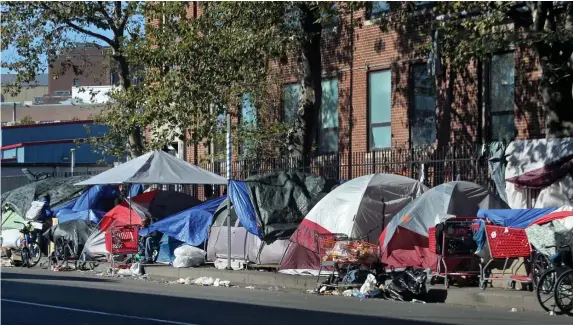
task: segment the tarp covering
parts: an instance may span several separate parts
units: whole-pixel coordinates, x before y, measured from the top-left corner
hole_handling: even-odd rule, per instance
[[[78,185],[115,184],[228,184],[225,178],[188,163],[165,152],[161,151],[153,151],[115,167],[77,184]]]
[[[109,211],[113,207],[115,199],[121,195],[115,186],[107,185],[96,185],[89,188],[73,201],[73,205],[70,203],[58,208],[58,212],[54,212],[54,216],[59,219],[59,222],[64,222],[77,219],[88,220],[98,224],[107,211]]]
[[[2,193],[1,198],[2,205],[9,204],[12,209],[21,216],[25,216],[26,212],[30,209],[31,204],[34,200],[39,199],[46,195],[50,195],[50,207],[61,205],[73,199],[87,187],[83,186],[74,186],[74,184],[89,177],[87,176],[73,176],[75,177],[57,178],[49,178],[28,184],[5,193]]]
[[[322,192],[329,192],[337,181],[328,181],[322,177],[307,173],[293,172],[278,172],[262,175],[258,175],[248,178],[245,182],[256,215],[258,227],[262,238],[265,242],[270,243],[277,239],[290,237],[316,202],[314,198]]]
[[[88,238],[85,243],[83,251],[90,257],[100,256],[104,256],[110,253],[107,250],[105,246],[105,232],[101,230],[95,230]]]
[[[174,252],[176,248],[180,246],[182,242],[178,240],[168,236],[164,234],[161,239],[159,245],[159,250],[157,258],[157,262],[161,263],[165,263],[169,264],[172,263],[175,258]]]
[[[229,185],[229,195],[234,208],[237,215],[241,221],[241,223],[246,230],[250,233],[261,238],[261,234],[257,226],[257,222],[255,210],[253,205],[250,199],[249,194],[247,187],[245,183],[241,181],[236,181],[232,180]]]
[[[281,269],[319,269],[318,256],[314,257],[309,261],[302,259],[307,259],[318,251],[316,244],[316,234],[343,234],[351,238],[359,239],[377,244],[383,228],[393,216],[408,204],[429,189],[418,181],[403,176],[390,174],[372,174],[353,179],[337,187],[318,202],[307,215],[290,239],[296,245],[292,245],[281,265]],[[305,248],[311,252],[303,252],[301,248]]]
[[[535,203],[535,207],[539,208],[560,206],[570,204],[573,199],[573,181],[568,174],[571,170],[573,154],[573,138],[555,138],[551,139],[520,140],[511,142],[505,152],[507,163],[505,174],[507,199],[510,207],[517,209],[530,207],[527,199],[536,199],[527,197],[527,189],[542,189]]]
[[[439,217],[452,216],[467,217],[476,216],[479,209],[503,209],[508,207],[497,195],[491,193],[485,188],[475,183],[460,181],[456,181],[434,187],[410,203],[394,216],[380,237],[381,248],[383,255],[381,260],[389,266],[398,267],[410,266],[435,269],[437,259],[435,254],[429,251],[428,244],[428,229],[440,222]]]
[[[78,254],[83,251],[83,248],[86,242],[92,233],[97,230],[97,225],[91,222],[83,220],[72,220],[67,222],[61,223],[53,226],[44,233],[44,236],[51,241],[55,243],[58,238],[62,238],[69,241],[72,241],[76,251]]]
[[[536,220],[554,211],[557,208],[545,208],[541,209],[480,209],[477,214],[478,217],[491,220],[493,223],[497,225],[515,228],[525,228]]]
[[[191,208],[180,212],[154,223],[147,228],[140,230],[140,235],[145,236],[150,232],[157,231],[193,246],[198,246],[207,240],[209,228],[211,226],[214,213],[226,197],[209,200]]]
[[[58,221],[61,223],[66,222],[72,220],[85,220],[90,221],[94,223],[99,223],[102,218],[106,212],[99,210],[90,209],[88,210],[77,211],[71,210],[61,210],[58,214]]]
[[[141,194],[145,192],[145,186],[140,184],[132,184],[130,188],[129,197],[131,198]]]

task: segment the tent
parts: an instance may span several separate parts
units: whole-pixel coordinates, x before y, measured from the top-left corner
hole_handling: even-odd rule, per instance
[[[242,224],[242,220],[237,216],[237,212],[234,205],[231,210],[231,222],[232,226],[231,233],[231,258],[237,260],[257,264],[274,265],[278,265],[288,245],[289,240],[276,240],[271,244],[268,245],[257,236],[249,232]],[[228,234],[226,224],[227,217],[229,217],[229,211],[227,208],[227,198],[219,206],[213,217],[213,224],[210,229],[209,238],[207,244],[207,261],[213,262],[218,259],[226,259],[228,256]]]
[[[390,221],[391,217],[416,198],[428,190],[422,183],[404,176],[388,174],[371,174],[348,181],[336,188],[315,205],[302,222],[290,239],[292,243],[281,264],[281,270],[318,270],[319,264],[318,248],[316,246],[316,234],[343,234],[351,238],[358,238],[376,244],[385,225]]]
[[[409,204],[396,214],[380,236],[380,240],[382,255],[382,260],[387,266],[400,267],[412,266],[435,269],[437,259],[435,254],[430,252],[428,248],[428,230],[440,222],[442,217],[453,216],[467,217],[476,216],[480,208],[486,209],[502,209],[508,206],[496,195],[491,193],[485,188],[474,183],[462,181],[457,181],[439,185],[431,189]]]
[[[140,225],[143,217],[151,217],[160,220],[166,217],[190,208],[201,202],[188,194],[178,192],[153,190],[139,195],[122,203],[106,213],[99,223],[99,227],[89,237],[85,246],[85,252],[89,255],[99,255],[108,253],[105,249],[105,233],[111,226],[134,225]]]
[[[226,185],[227,181],[225,178],[188,163],[165,152],[161,151],[153,151],[108,170],[82,182],[77,183],[76,185],[117,184],[221,184]]]
[[[328,193],[338,182],[327,180],[322,177],[307,173],[295,172],[278,172],[252,176],[243,182],[232,181],[229,187],[229,196],[243,225],[249,233],[259,237],[269,244],[276,240],[290,237],[307,214],[317,202],[317,198],[322,197],[321,194]]]
[[[92,222],[84,220],[71,220],[66,222],[58,224],[53,226],[45,232],[43,236],[55,243],[58,238],[62,238],[73,242],[74,247],[77,252],[81,252],[85,244],[92,233],[97,229],[97,225]]]
[[[93,222],[98,223],[105,213],[109,211],[113,206],[116,198],[118,198],[120,194],[118,190],[115,186],[107,185],[94,185],[85,191],[77,198],[64,206],[53,211],[56,218],[58,218],[60,223],[66,221],[80,219],[85,220],[89,220]]]
[[[82,192],[87,186],[74,186],[74,184],[85,179],[89,176],[74,176],[65,178],[49,178],[28,184],[5,193],[1,194],[1,205],[8,204],[12,210],[21,216],[25,216],[31,205],[34,200],[40,199],[46,195],[50,195],[50,207],[59,206],[72,200]]]
[[[535,208],[555,207],[570,205],[573,199],[573,179],[570,173],[573,167],[573,138],[555,138],[551,139],[520,140],[511,142],[504,153],[507,164],[505,169],[506,193],[509,206],[515,209],[527,208],[532,206],[528,200],[535,199]],[[531,197],[528,193],[531,189],[540,190],[536,197]]]
[[[161,239],[159,245],[159,249],[157,259],[156,261],[159,263],[170,264],[174,261],[175,257],[174,252],[176,248],[184,243],[169,236],[164,234]]]
[[[144,236],[150,232],[157,231],[183,242],[193,246],[199,246],[207,240],[209,228],[212,223],[212,219],[214,214],[217,209],[225,199],[227,197],[222,197],[206,201],[189,209],[184,210],[159,221],[151,225],[147,228],[140,230],[140,235]]]
[[[20,222],[24,223],[25,219],[21,216],[9,208],[2,210],[2,221],[1,228],[2,230],[9,229],[18,229],[18,230],[23,228],[22,224],[17,223]]]

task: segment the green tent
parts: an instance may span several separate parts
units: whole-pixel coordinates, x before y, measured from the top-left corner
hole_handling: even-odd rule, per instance
[[[15,222],[25,222],[24,218],[15,212],[10,209],[3,209],[2,214],[2,221],[1,228],[2,230],[9,229],[21,229],[23,226],[20,224]]]

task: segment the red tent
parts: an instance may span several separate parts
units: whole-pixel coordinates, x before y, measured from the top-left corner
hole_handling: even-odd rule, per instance
[[[105,231],[114,224],[114,226],[137,225],[141,225],[142,219],[146,214],[151,202],[159,191],[155,190],[153,191],[147,192],[134,197],[131,200],[131,210],[129,202],[125,201],[115,207],[105,214],[100,223],[100,230]]]

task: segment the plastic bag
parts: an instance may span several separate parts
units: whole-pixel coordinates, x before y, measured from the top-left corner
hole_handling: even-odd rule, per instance
[[[200,266],[204,261],[204,256],[198,255],[194,256],[176,256],[173,262],[173,267],[178,268],[183,268]]]
[[[376,284],[376,279],[374,275],[369,273],[366,279],[366,280],[360,289],[360,292],[365,295],[374,290],[377,289]]]
[[[138,276],[142,274],[141,269],[141,264],[139,263],[133,263],[131,267],[130,268],[131,273],[135,276]]]
[[[193,246],[187,245],[183,245],[181,246],[180,246],[174,250],[174,256],[177,257],[187,256],[188,257],[194,257],[199,255],[203,256],[205,255],[205,251],[199,248]]]
[[[33,201],[30,208],[26,213],[25,217],[26,219],[36,221],[40,216],[45,203],[40,201]]]
[[[17,229],[7,229],[2,231],[1,236],[1,241],[0,246],[5,247],[18,248],[21,235],[20,231]]]

